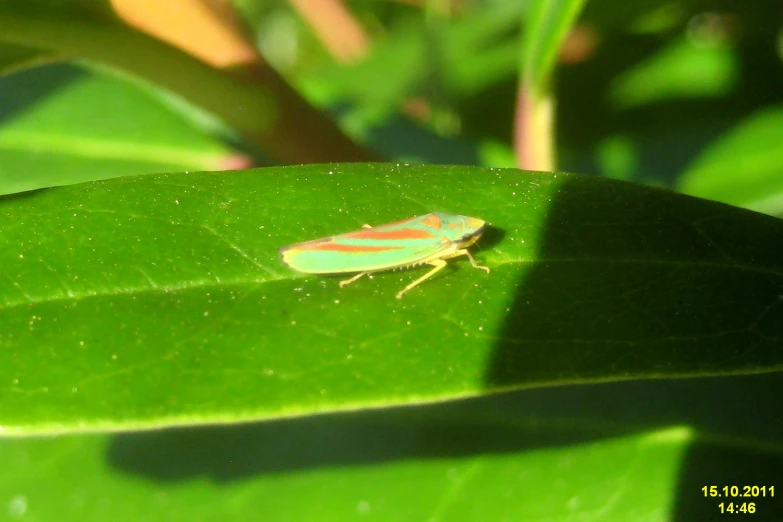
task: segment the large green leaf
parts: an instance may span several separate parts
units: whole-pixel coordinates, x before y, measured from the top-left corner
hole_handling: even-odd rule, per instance
[[[711,485],[735,484],[779,487],[781,424],[774,417],[780,377],[770,375],[712,379],[662,380],[550,388],[414,408],[358,412],[227,427],[206,427],[103,436],[81,436],[0,440],[3,468],[0,478],[0,500],[10,520],[52,521],[257,519],[270,520],[443,520],[466,521],[507,520],[715,520],[722,499],[705,497],[702,488]],[[783,504],[768,496],[743,499],[756,502],[758,520],[780,520]]]
[[[611,497],[608,514],[618,521],[670,510],[674,500],[672,483],[690,436],[686,430],[636,435],[566,447],[524,452],[508,447],[515,437],[521,442],[531,434],[523,429],[512,429],[504,436],[480,426],[470,430],[458,426],[379,424],[315,420],[278,426],[158,434],[146,437],[120,437],[111,442],[100,436],[1,442],[7,476],[15,476],[15,483],[0,484],[0,493],[14,516],[28,515],[30,520],[203,520],[214,518],[281,520],[365,520],[371,514],[375,520],[519,520],[534,512],[539,517],[564,517],[574,511],[586,514],[603,509]],[[44,475],[23,473],[26,462],[47,463]],[[645,495],[620,494],[630,484],[645,490]],[[488,454],[458,454],[483,448]],[[450,440],[445,448],[443,436],[451,431]],[[395,456],[415,457],[419,458],[395,460]]]
[[[229,422],[442,400],[519,387],[664,376],[752,373],[779,370],[783,357],[783,260],[777,255],[783,220],[662,190],[592,177],[459,167],[420,167],[350,164],[250,170],[225,174],[176,174],[114,179],[0,198],[0,324],[0,423],[9,434],[145,428],[179,424]],[[299,275],[279,264],[276,247],[434,210],[476,215],[493,224],[476,258],[493,269],[489,275],[461,261],[397,301],[393,294],[421,272],[389,272],[339,289],[336,278]]]

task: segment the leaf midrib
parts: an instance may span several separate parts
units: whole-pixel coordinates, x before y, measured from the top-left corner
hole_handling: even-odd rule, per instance
[[[0,307],[0,312],[20,307],[46,303],[67,302],[75,302],[84,299],[117,296],[127,296],[142,295],[152,293],[160,293],[164,294],[197,288],[225,288],[246,286],[251,285],[256,286],[270,283],[307,278],[312,275],[298,275],[292,272],[290,276],[285,275],[278,277],[259,279],[208,281],[180,283],[173,283],[165,286],[120,288],[102,292],[95,292],[78,295],[52,296],[48,298],[9,302]],[[779,277],[783,277],[783,271],[770,268],[730,263],[704,262],[689,262],[662,260],[654,260],[583,258],[551,258],[532,261],[523,259],[501,261],[490,266],[494,269],[508,265],[522,265],[556,263],[595,263],[649,265],[729,269],[729,268]]]

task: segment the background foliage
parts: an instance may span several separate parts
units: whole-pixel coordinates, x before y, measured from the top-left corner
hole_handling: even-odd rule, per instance
[[[780,520],[783,506],[776,498],[705,498],[702,487],[781,486],[780,366],[783,343],[783,223],[783,77],[780,2],[562,0],[552,1],[290,2],[178,0],[10,0],[0,4],[0,335],[0,520],[196,520],[264,518],[270,520],[706,520],[720,517],[720,502],[755,502],[754,520]],[[276,247],[434,210],[480,216],[493,225],[476,253],[491,275],[462,263],[398,301],[392,295],[416,273],[390,272],[339,290],[334,278],[303,277],[278,264]],[[576,174],[506,170],[511,167]]]

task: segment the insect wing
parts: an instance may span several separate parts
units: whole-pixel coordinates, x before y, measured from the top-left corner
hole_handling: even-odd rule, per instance
[[[316,240],[301,243],[280,249],[281,258],[290,267],[301,272],[314,273],[330,273],[376,271],[416,264],[441,252],[447,251],[451,246],[451,241],[439,230],[440,220],[434,213],[389,224]]]

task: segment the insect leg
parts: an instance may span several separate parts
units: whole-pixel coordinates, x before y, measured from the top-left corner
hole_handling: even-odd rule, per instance
[[[454,256],[465,255],[467,256],[471,263],[474,268],[485,270],[488,274],[490,271],[489,267],[477,265],[474,259],[470,253],[467,249],[462,249],[455,252]]]
[[[340,287],[343,287],[355,281],[361,277],[368,274],[370,272],[361,272],[347,280],[340,281],[339,284]]]
[[[429,264],[435,267],[421,277],[409,284],[402,290],[395,295],[399,299],[408,291],[422,282],[429,278],[437,272],[446,266],[448,264],[442,259],[435,259],[427,262]]]

